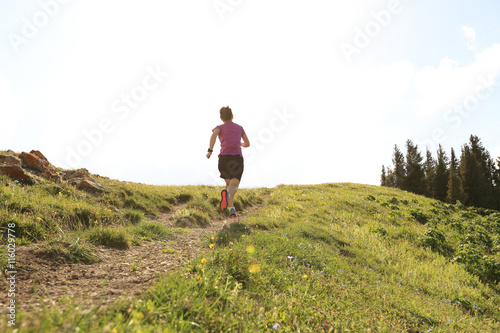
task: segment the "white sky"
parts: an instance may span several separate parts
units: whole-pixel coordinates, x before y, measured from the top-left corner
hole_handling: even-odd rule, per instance
[[[224,104],[232,107],[235,116],[234,121],[244,127],[253,146],[245,151],[246,167],[241,186],[250,187],[349,181],[368,184],[379,184],[381,166],[390,164],[394,143],[404,149],[405,139],[411,139],[424,150],[427,144],[434,151],[440,142],[449,153],[451,146],[459,151],[471,134],[478,135],[493,157],[500,156],[500,137],[498,133],[500,102],[500,2],[493,0],[445,0],[441,1],[381,0],[332,1],[262,0],[145,0],[84,0],[28,0],[21,2],[0,2],[0,107],[1,117],[0,150],[10,149],[20,151],[41,150],[54,165],[71,168],[85,167],[91,172],[118,179],[153,184],[222,184],[217,173],[217,158],[205,158],[212,129],[220,123],[218,111]]]

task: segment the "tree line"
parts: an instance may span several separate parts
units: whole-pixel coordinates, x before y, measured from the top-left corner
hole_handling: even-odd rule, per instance
[[[452,147],[449,158],[440,144],[435,157],[427,148],[425,160],[417,146],[409,139],[406,143],[406,157],[396,144],[392,158],[393,165],[390,167],[382,166],[381,182],[382,186],[397,188],[436,199],[453,204],[460,202],[468,206],[472,206],[500,210],[500,157],[494,161],[477,136],[471,135],[469,141],[461,147],[461,153],[458,157]]]

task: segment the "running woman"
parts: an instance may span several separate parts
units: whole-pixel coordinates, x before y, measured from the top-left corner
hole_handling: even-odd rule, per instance
[[[224,179],[226,183],[226,188],[221,193],[221,200],[220,207],[223,211],[229,207],[229,214],[230,218],[236,218],[236,211],[234,205],[234,199],[240,183],[244,168],[244,162],[241,147],[245,148],[250,146],[249,140],[242,126],[233,122],[233,114],[230,106],[225,106],[220,109],[220,117],[224,124],[218,126],[213,129],[207,156],[208,160],[211,156],[218,136],[221,144],[221,150],[219,156],[218,168],[220,172],[220,177]]]

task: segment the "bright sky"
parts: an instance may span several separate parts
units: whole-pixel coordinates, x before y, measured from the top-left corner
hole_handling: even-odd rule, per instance
[[[244,150],[246,166],[241,186],[248,187],[339,182],[379,184],[381,165],[390,165],[394,143],[404,149],[406,138],[415,141],[425,155],[426,145],[434,152],[440,142],[448,152],[452,147],[459,151],[471,134],[477,135],[494,157],[500,156],[500,19],[500,2],[496,0],[357,0],[353,1],[241,0],[100,0],[20,0],[0,3],[0,107],[1,113],[0,150],[28,151],[39,150],[55,165],[67,168],[87,168],[90,172],[121,180],[163,185],[222,184],[218,176],[216,155],[209,160],[205,157],[212,129],[220,123],[218,109],[227,104],[233,109],[234,121],[244,127],[253,147]]]

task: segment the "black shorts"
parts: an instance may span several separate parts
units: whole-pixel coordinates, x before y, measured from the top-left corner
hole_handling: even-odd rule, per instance
[[[224,179],[229,179],[236,178],[241,181],[242,176],[244,168],[244,161],[242,156],[238,155],[221,155],[219,158],[218,168],[220,172],[220,177]]]

